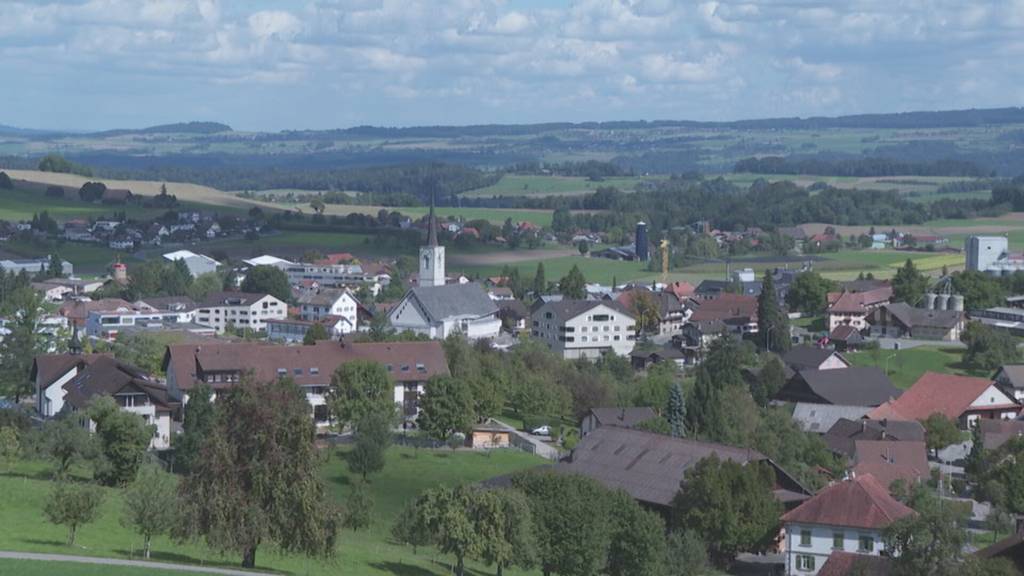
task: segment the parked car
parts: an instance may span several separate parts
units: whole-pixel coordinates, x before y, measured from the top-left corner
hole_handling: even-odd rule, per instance
[[[543,425],[539,427],[532,430],[531,434],[539,436],[551,436],[551,431],[549,425]]]

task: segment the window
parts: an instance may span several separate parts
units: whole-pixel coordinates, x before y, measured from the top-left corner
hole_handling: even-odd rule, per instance
[[[300,376],[304,373],[303,372],[302,368],[294,368],[293,370],[293,374],[296,376]]]
[[[603,315],[594,315],[591,319],[595,322],[605,322],[609,320],[609,315],[605,314],[601,314]]]
[[[844,546],[844,533],[840,532],[833,532],[833,544],[832,546],[833,550],[843,550]]]
[[[858,548],[858,552],[874,552],[874,537],[869,535],[861,535],[859,539]]]
[[[318,375],[319,373],[319,368],[317,367],[311,367],[309,370],[310,375]]]
[[[796,566],[797,570],[811,572],[815,571],[815,557],[808,555],[796,555]]]
[[[804,529],[800,531],[800,546],[807,547],[811,546],[811,540],[812,534],[811,530]]]
[[[283,376],[287,375],[287,370],[284,368],[278,368],[277,371],[278,376]]]

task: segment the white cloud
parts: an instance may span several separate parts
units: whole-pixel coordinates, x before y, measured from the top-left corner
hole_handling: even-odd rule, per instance
[[[267,38],[276,37],[280,39],[292,39],[302,30],[302,23],[297,17],[287,11],[260,11],[249,16],[248,23],[251,32],[258,38]]]
[[[513,11],[502,15],[498,18],[493,27],[494,31],[500,34],[516,34],[526,31],[531,25],[530,17],[520,12]]]

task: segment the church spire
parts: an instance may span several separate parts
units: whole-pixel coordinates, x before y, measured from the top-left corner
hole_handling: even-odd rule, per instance
[[[437,233],[436,231],[437,225],[435,214],[435,193],[433,189],[431,191],[431,200],[428,221],[428,237],[427,246],[434,247],[438,246]]]

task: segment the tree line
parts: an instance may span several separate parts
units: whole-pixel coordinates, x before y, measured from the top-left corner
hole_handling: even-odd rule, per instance
[[[828,159],[819,157],[783,156],[748,157],[736,162],[733,171],[739,173],[776,174],[797,174],[827,176],[865,177],[874,176],[898,176],[902,175],[929,176],[981,177],[987,175],[984,171],[972,162],[950,158],[937,159],[929,161],[911,161],[880,157],[861,157],[837,159]]]

